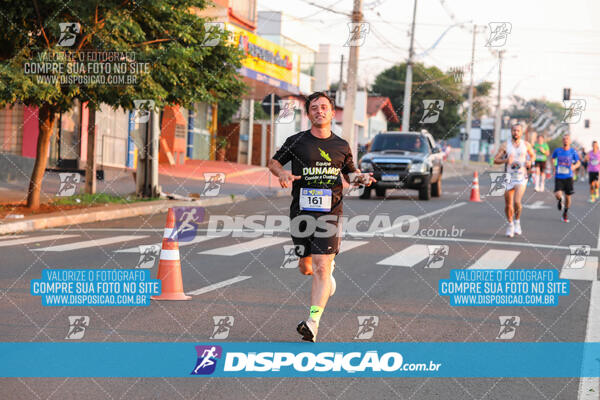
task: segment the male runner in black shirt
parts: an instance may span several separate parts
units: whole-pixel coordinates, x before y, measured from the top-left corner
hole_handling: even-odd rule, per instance
[[[305,104],[306,110],[312,125],[310,130],[300,132],[288,138],[269,163],[269,170],[279,178],[280,185],[286,189],[292,183],[292,201],[290,209],[290,225],[292,237],[299,260],[299,269],[302,274],[313,275],[309,318],[298,325],[297,330],[305,341],[315,342],[321,315],[329,297],[335,290],[335,281],[332,276],[335,255],[339,252],[341,236],[342,194],[343,185],[340,172],[349,183],[370,185],[376,180],[369,174],[361,174],[354,164],[350,145],[343,139],[331,132],[331,122],[335,114],[333,102],[325,93],[315,92],[308,97]],[[291,172],[282,168],[288,161],[292,162]],[[326,227],[319,222],[326,220]],[[311,228],[311,219],[316,222]]]

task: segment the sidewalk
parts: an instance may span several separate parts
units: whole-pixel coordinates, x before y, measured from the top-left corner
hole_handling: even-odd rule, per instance
[[[161,200],[140,202],[125,204],[103,204],[79,207],[75,206],[48,212],[44,208],[36,213],[23,212],[22,218],[0,218],[0,235],[82,223],[103,221],[164,212],[169,207],[186,205],[191,206],[206,206],[228,204],[255,198],[289,196],[290,190],[280,188],[277,179],[271,175],[267,168],[228,162],[193,160],[189,160],[183,165],[175,166],[163,165],[159,167],[159,183],[164,193],[173,194],[176,199],[186,198],[190,201],[172,200]],[[135,184],[131,170],[124,170],[114,174],[103,181],[97,182],[97,193],[104,193],[122,196],[132,195],[135,191]],[[25,203],[28,184],[28,182],[0,183],[0,203]],[[475,170],[482,173],[490,167],[485,163],[472,163],[465,167],[460,162],[444,164],[444,177],[449,178],[464,175],[468,181]],[[43,180],[42,203],[49,203],[56,199],[60,186],[59,174],[55,172],[47,172]],[[208,185],[204,174],[224,173],[225,179],[215,196],[206,196],[205,191]],[[83,191],[84,183],[82,178],[75,193]],[[21,213],[17,211],[12,214]]]

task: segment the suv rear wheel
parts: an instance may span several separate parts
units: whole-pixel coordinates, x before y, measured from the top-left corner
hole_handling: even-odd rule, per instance
[[[431,190],[430,177],[428,176],[426,177],[425,177],[421,186],[419,190],[419,200],[430,200],[431,196]]]
[[[431,185],[431,193],[433,197],[440,197],[442,193],[442,178],[440,175],[437,182]]]

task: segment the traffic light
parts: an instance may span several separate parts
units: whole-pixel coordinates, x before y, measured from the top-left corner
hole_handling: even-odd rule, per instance
[[[564,88],[563,91],[563,100],[570,100],[571,96],[571,89],[569,88]]]
[[[588,119],[584,120],[584,126],[585,128],[589,128],[590,126],[590,121],[591,120]]]

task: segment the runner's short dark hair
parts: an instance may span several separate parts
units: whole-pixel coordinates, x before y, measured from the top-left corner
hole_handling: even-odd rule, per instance
[[[305,109],[308,114],[309,110],[309,107],[311,102],[316,99],[322,97],[326,98],[329,102],[333,110],[335,106],[333,101],[325,92],[319,91],[313,93],[306,98],[305,105]]]

